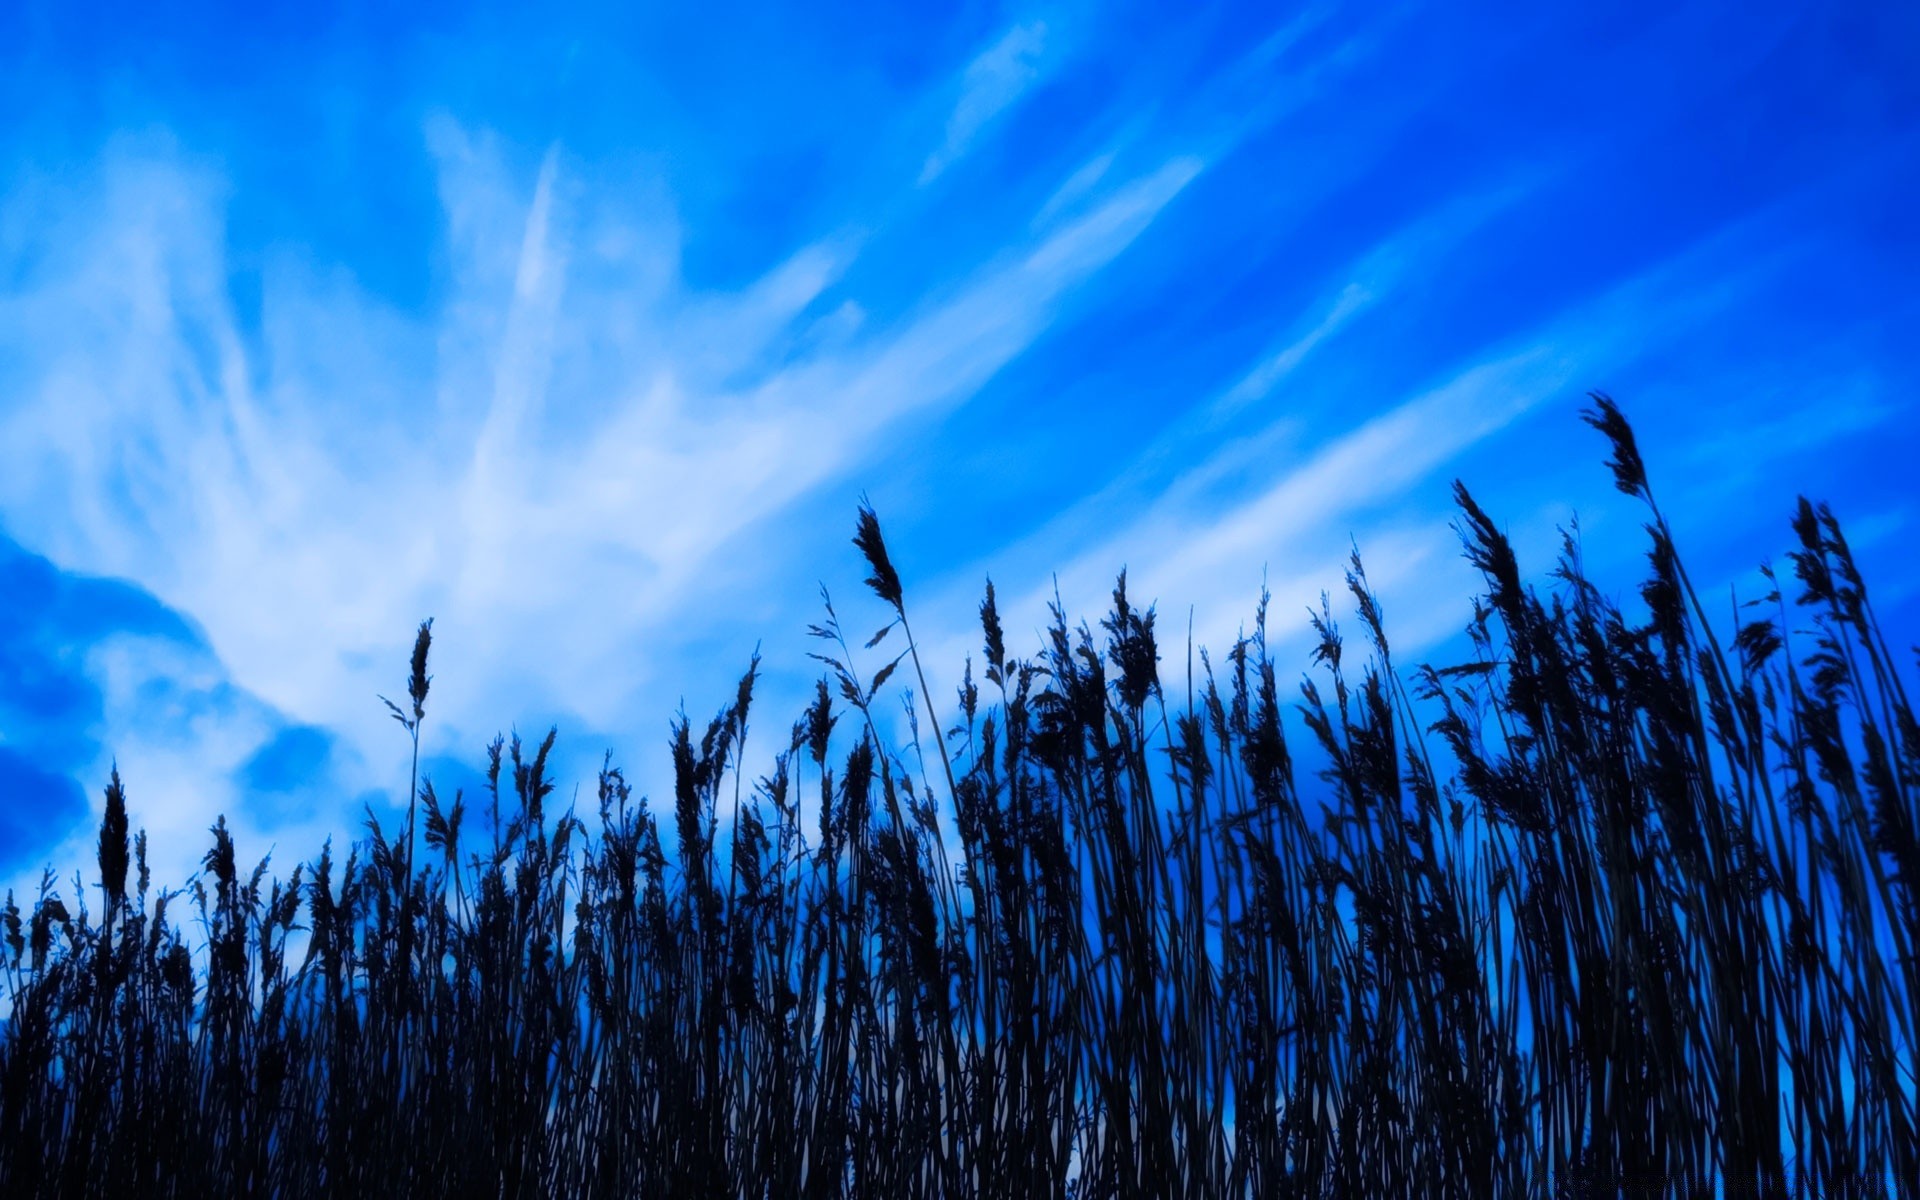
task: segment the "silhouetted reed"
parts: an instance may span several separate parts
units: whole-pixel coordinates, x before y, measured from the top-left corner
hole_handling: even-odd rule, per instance
[[[1356,656],[1324,603],[1298,707],[1318,770],[1303,780],[1287,738],[1264,601],[1249,635],[1176,685],[1162,676],[1155,618],[1119,582],[1097,631],[1054,608],[1047,640],[1030,659],[1009,654],[991,582],[979,610],[984,648],[945,715],[928,697],[902,586],[871,507],[861,505],[855,540],[891,621],[856,651],[831,604],[814,631],[827,673],[763,779],[741,778],[758,659],[711,723],[673,726],[671,807],[660,817],[609,761],[586,816],[550,807],[552,732],[536,746],[495,739],[481,798],[410,784],[407,828],[391,838],[373,817],[342,864],[329,847],[282,878],[241,867],[224,821],[187,892],[155,892],[117,771],[106,789],[97,887],[0,911],[6,1023],[0,1034],[0,1190],[11,1196],[1294,1196],[1875,1195],[1920,1180],[1913,1050],[1920,985],[1920,726],[1839,523],[1802,500],[1790,584],[1750,601],[1724,643],[1709,625],[1619,409],[1599,395],[1587,419],[1608,439],[1615,482],[1648,507],[1649,571],[1632,616],[1587,579],[1571,537],[1545,591],[1529,586],[1500,526],[1457,484],[1464,549],[1483,578],[1464,662],[1400,671],[1357,553],[1346,580],[1364,636]],[[401,721],[417,752],[431,630],[421,625]],[[879,698],[902,662],[920,683],[902,745]]]

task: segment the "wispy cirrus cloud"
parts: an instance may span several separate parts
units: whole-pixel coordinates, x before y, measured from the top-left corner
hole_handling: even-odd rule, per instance
[[[959,96],[947,120],[942,144],[925,159],[918,182],[927,185],[965,154],[986,127],[1009,108],[1040,78],[1049,35],[1047,22],[1036,20],[1013,26],[968,65],[959,82]]]
[[[1387,605],[1396,650],[1404,656],[1428,653],[1464,629],[1479,582],[1461,558],[1446,471],[1482,464],[1471,486],[1506,494],[1503,472],[1549,419],[1577,434],[1586,390],[1695,339],[1747,293],[1794,269],[1812,248],[1779,241],[1768,213],[1720,230],[1441,369],[1437,381],[1359,418],[1343,410],[1340,375],[1292,377],[1351,327],[1364,338],[1368,320],[1406,300],[1406,293],[1546,177],[1440,204],[1342,269],[1292,324],[1297,333],[1177,424],[1101,488],[1027,536],[945,576],[928,606],[945,614],[969,614],[983,576],[1000,581],[1002,616],[1027,653],[1037,648],[1054,602],[1072,616],[1104,612],[1117,573],[1125,568],[1133,603],[1161,605],[1164,670],[1180,673],[1178,641],[1191,628],[1193,644],[1221,654],[1246,629],[1264,589],[1272,594],[1269,642],[1306,663],[1306,612],[1341,587],[1352,551],[1362,553],[1370,584]],[[1598,445],[1585,446],[1595,466],[1589,485],[1502,515],[1530,567],[1544,571],[1558,551],[1561,530],[1580,516],[1564,502],[1580,494],[1597,501],[1598,519],[1582,522],[1591,563],[1625,567],[1643,551],[1638,514],[1610,523]],[[1851,403],[1742,430],[1696,447],[1722,473],[1742,461],[1774,462],[1798,439],[1815,446],[1889,422],[1894,413],[1855,395]],[[923,621],[939,667],[935,691],[951,691],[962,659],[978,647],[972,623]],[[1680,462],[1679,482],[1701,499],[1693,474]],[[1869,533],[1898,520],[1868,521]],[[1722,487],[1721,503],[1739,502]]]
[[[442,655],[464,666],[435,697],[434,745],[477,747],[512,708],[575,713],[594,727],[631,720],[634,695],[676,667],[654,653],[689,609],[726,605],[706,577],[741,534],[773,523],[789,503],[873,455],[898,421],[961,401],[1041,333],[1057,301],[1126,249],[1202,169],[1180,156],[1112,188],[1082,216],[971,268],[939,299],[877,328],[831,328],[856,298],[813,312],[854,251],[843,244],[813,244],[738,293],[694,293],[672,275],[673,221],[618,205],[555,147],[529,181],[504,168],[487,136],[438,120],[427,131],[440,166],[452,284],[433,312],[410,316],[291,262],[265,273],[257,334],[246,330],[226,291],[219,177],[158,143],[124,143],[107,154],[82,204],[64,196],[60,243],[30,250],[24,284],[0,299],[22,388],[0,414],[5,437],[33,453],[0,483],[0,510],[22,535],[77,570],[133,580],[206,631],[197,667],[145,641],[105,650],[110,739],[130,773],[163,793],[168,829],[204,825],[237,797],[229,788],[190,798],[188,768],[259,776],[251,756],[298,727],[339,731],[346,743],[328,759],[348,793],[365,790],[392,732],[368,697],[390,688],[392,646],[420,615],[436,614]],[[130,704],[148,680],[192,676],[194,696],[217,690],[209,669],[249,699],[245,705],[203,703],[175,722]],[[819,324],[830,329],[786,360],[758,368],[770,343]]]

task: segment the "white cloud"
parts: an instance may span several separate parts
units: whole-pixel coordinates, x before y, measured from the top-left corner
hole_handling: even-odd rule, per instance
[[[1036,228],[1047,225],[1058,214],[1074,204],[1092,191],[1112,167],[1117,153],[1109,151],[1091,159],[1075,170],[1047,200],[1032,222]]]
[[[1373,299],[1372,294],[1359,284],[1349,284],[1342,290],[1323,318],[1311,329],[1257,365],[1227,392],[1216,408],[1216,416],[1225,416],[1264,397],[1326,339],[1345,325],[1350,318]]]
[[[1455,542],[1444,517],[1416,516],[1389,505],[1458,453],[1504,427],[1533,405],[1567,386],[1573,363],[1569,356],[1542,346],[1467,369],[1443,385],[1374,417],[1273,476],[1255,495],[1223,508],[1196,495],[1199,489],[1177,483],[1131,519],[1109,523],[1104,538],[1061,555],[1065,565],[1044,586],[1023,588],[1002,601],[1010,635],[1043,628],[1056,585],[1069,617],[1105,612],[1116,573],[1127,567],[1130,595],[1137,603],[1160,602],[1165,613],[1193,613],[1195,642],[1219,656],[1250,620],[1264,579],[1274,596],[1272,640],[1292,640],[1304,627],[1299,616],[1325,590],[1339,590],[1349,551],[1348,534],[1356,532],[1373,583],[1390,602],[1432,582],[1465,585],[1468,577],[1447,562]],[[1409,649],[1429,643],[1465,621],[1461,619],[1401,632]],[[978,639],[971,630],[953,633],[933,660],[957,662]],[[1413,504],[1416,513],[1434,513],[1445,502]],[[1386,514],[1365,522],[1362,515],[1377,508]],[[1163,653],[1172,634],[1163,631]]]
[[[923,185],[930,182],[966,153],[985,125],[1013,105],[1039,76],[1047,35],[1046,23],[1037,21],[1014,26],[1002,38],[970,63],[960,82],[960,96],[948,119],[942,145],[926,159],[918,181]]]
[[[1069,620],[1094,622],[1108,608],[1115,575],[1126,567],[1131,601],[1159,604],[1163,681],[1180,678],[1189,612],[1195,641],[1219,658],[1251,620],[1263,583],[1271,590],[1269,641],[1305,669],[1306,611],[1327,590],[1344,612],[1343,576],[1355,541],[1386,612],[1396,659],[1402,663],[1464,628],[1478,581],[1461,557],[1442,467],[1499,435],[1542,403],[1576,398],[1599,365],[1617,371],[1661,344],[1679,340],[1747,282],[1737,277],[1701,287],[1699,257],[1717,252],[1711,240],[1469,357],[1431,388],[1369,415],[1317,446],[1303,446],[1300,414],[1350,411],[1340,398],[1283,383],[1334,331],[1364,319],[1368,301],[1390,304],[1398,280],[1421,278],[1423,262],[1487,216],[1479,204],[1452,204],[1410,226],[1354,263],[1302,320],[1308,331],[1259,360],[1215,401],[1180,421],[1109,485],[1063,511],[1037,532],[953,573],[922,602],[926,660],[936,696],[951,696],[964,656],[979,653],[979,632],[971,619],[984,575],[995,577],[1010,650],[1037,653],[1056,589]],[[1552,525],[1570,515],[1556,507],[1531,514],[1514,537],[1533,562],[1558,549]],[[1496,209],[1516,194],[1510,187],[1483,195]],[[1160,479],[1163,461],[1179,464],[1172,478]],[[1029,568],[1037,562],[1057,569],[1038,577]]]
[[[47,244],[28,247],[0,310],[20,386],[0,406],[0,430],[23,467],[0,478],[0,515],[18,538],[70,570],[128,578],[201,624],[219,667],[265,710],[210,709],[162,742],[114,689],[105,730],[149,827],[200,848],[204,827],[238,800],[224,777],[269,735],[273,714],[330,728],[344,739],[342,787],[394,786],[401,740],[372,697],[397,690],[414,622],[433,614],[439,664],[426,745],[470,758],[501,721],[530,711],[573,712],[602,728],[658,719],[672,699],[648,685],[683,672],[671,628],[742,603],[713,584],[729,548],[751,529],[765,533],[794,500],[876,454],[901,418],[961,402],[1041,333],[1059,298],[1125,250],[1201,169],[1180,156],[1112,188],[1082,216],[965,274],[941,299],[877,329],[851,296],[833,310],[840,331],[768,368],[764,350],[791,333],[856,250],[839,241],[804,248],[738,294],[693,294],[677,277],[678,226],[654,192],[632,204],[559,150],[547,152],[531,184],[506,166],[500,145],[439,118],[429,126],[447,220],[449,291],[421,313],[399,312],[346,278],[286,255],[264,271],[258,334],[245,334],[228,298],[220,178],[163,144],[117,144],[90,182],[56,202],[14,197],[8,219],[27,228],[47,217]],[[349,795],[337,811],[315,814],[309,833],[352,823]]]

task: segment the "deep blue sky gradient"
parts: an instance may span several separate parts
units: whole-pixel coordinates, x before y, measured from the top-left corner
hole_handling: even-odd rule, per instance
[[[989,571],[1023,631],[1037,629],[1053,587],[1089,618],[1123,564],[1168,631],[1194,628],[1215,649],[1249,618],[1264,573],[1298,664],[1301,612],[1357,540],[1408,655],[1448,654],[1472,586],[1448,529],[1448,482],[1459,476],[1509,525],[1537,575],[1576,513],[1593,572],[1628,598],[1642,549],[1634,506],[1610,490],[1597,440],[1576,418],[1586,389],[1610,390],[1631,415],[1694,576],[1720,597],[1786,548],[1794,496],[1829,499],[1849,528],[1899,644],[1920,638],[1914,475],[1920,377],[1920,8],[1894,4],[1531,6],[575,6],[567,17],[504,6],[80,6],[32,2],[0,10],[0,878],[79,862],[114,758],[164,863],[191,864],[214,813],[229,812],[252,852],[303,853],[404,797],[405,746],[374,694],[399,695],[414,622],[434,614],[440,639],[425,747],[436,778],[467,783],[495,729],[561,727],[566,778],[586,780],[608,746],[654,794],[666,721],[683,700],[697,721],[721,704],[756,644],[767,656],[763,741],[782,732],[812,680],[805,637],[823,579],[859,629],[872,617],[847,540],[856,496],[874,497],[949,696]]]

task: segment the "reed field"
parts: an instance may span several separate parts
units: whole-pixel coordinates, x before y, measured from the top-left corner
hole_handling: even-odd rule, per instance
[[[1030,657],[1007,644],[990,583],[979,608],[981,644],[957,696],[929,697],[902,587],[871,507],[860,508],[854,541],[892,622],[872,639],[826,609],[813,631],[824,675],[765,778],[739,770],[759,662],[712,722],[674,726],[672,795],[642,799],[610,762],[579,811],[557,804],[546,738],[492,742],[482,794],[448,796],[419,779],[405,820],[283,871],[240,861],[224,821],[184,891],[151,878],[118,772],[107,786],[95,880],[6,900],[0,928],[0,1196],[1285,1197],[1920,1196],[1915,1038],[1920,986],[1920,727],[1906,689],[1916,660],[1888,644],[1839,523],[1822,505],[1798,502],[1790,566],[1730,618],[1695,594],[1621,411],[1597,394],[1587,413],[1618,488],[1645,503],[1647,564],[1629,613],[1608,598],[1633,582],[1589,580],[1571,538],[1558,564],[1521,564],[1495,518],[1457,484],[1458,531],[1482,582],[1464,661],[1427,667],[1399,660],[1357,554],[1344,600],[1314,617],[1311,661],[1275,662],[1264,604],[1243,641],[1213,651],[1171,645],[1120,576],[1109,612],[1089,625],[1060,610]],[[420,626],[397,719],[415,748],[429,705],[430,623]]]

